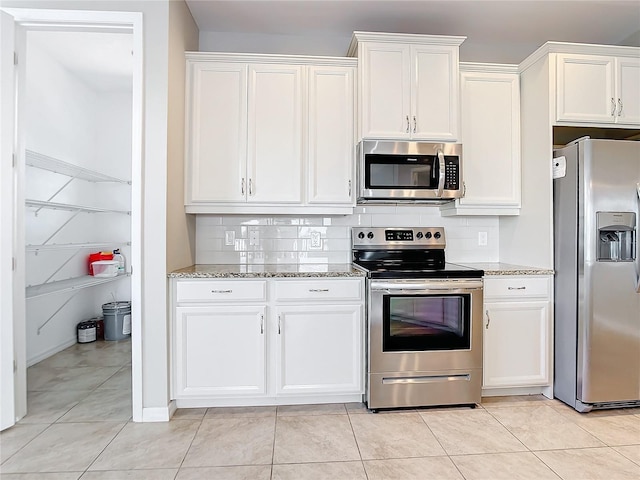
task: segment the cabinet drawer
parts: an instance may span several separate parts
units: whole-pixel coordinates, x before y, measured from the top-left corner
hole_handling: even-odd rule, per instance
[[[497,297],[548,297],[550,293],[549,288],[550,283],[548,278],[540,277],[528,278],[518,276],[508,277],[489,278],[485,277],[484,282],[484,298]]]
[[[233,281],[185,280],[177,281],[176,292],[176,302],[223,302],[245,300],[266,301],[266,281],[243,280]]]
[[[274,284],[274,297],[276,301],[324,300],[361,300],[362,296],[362,279],[340,279],[314,280],[302,279],[294,281],[276,281]]]

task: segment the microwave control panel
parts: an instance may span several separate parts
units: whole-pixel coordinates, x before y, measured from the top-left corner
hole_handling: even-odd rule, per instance
[[[460,176],[459,167],[459,158],[457,157],[445,156],[445,176],[444,189],[451,190],[457,190],[460,188],[460,184],[459,180]]]

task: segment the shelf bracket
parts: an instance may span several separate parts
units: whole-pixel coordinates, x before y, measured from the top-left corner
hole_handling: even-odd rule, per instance
[[[80,251],[81,250],[77,250],[50,275],[42,284],[47,284],[57,273],[75,257]]]
[[[62,191],[74,180],[78,177],[72,176],[69,180],[47,199],[47,202],[49,202],[54,198]],[[39,207],[34,213],[35,216],[37,216],[39,212],[43,207]]]
[[[37,335],[40,335],[42,328],[48,324],[57,314],[58,313],[80,292],[79,290],[75,292],[57,309],[56,309],[54,313],[49,316],[47,320],[38,327],[37,331]]]
[[[73,215],[68,219],[52,234],[41,244],[43,245],[47,245],[50,240],[56,235],[68,224],[80,213],[81,213],[81,210],[76,210]]]

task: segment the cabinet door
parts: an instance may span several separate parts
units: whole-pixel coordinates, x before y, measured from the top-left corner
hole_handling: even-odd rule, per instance
[[[309,100],[307,158],[308,171],[307,202],[313,204],[317,203],[338,204],[352,204],[352,178],[355,161],[354,114],[354,81],[355,69],[351,67],[327,67],[311,66],[308,71],[308,96]]]
[[[617,122],[623,124],[640,124],[640,58],[633,58],[619,57],[616,62],[617,66],[616,75],[616,88],[618,95],[618,100]]]
[[[556,91],[557,121],[563,121],[597,123],[614,123],[617,105],[614,90],[614,58],[603,56],[557,54],[557,80]]]
[[[506,207],[520,207],[520,118],[519,79],[518,74],[509,74],[474,72],[464,72],[461,76],[462,129],[463,157],[463,178],[466,189],[464,198],[459,200],[459,206]]]
[[[247,86],[247,65],[234,63],[188,62],[187,105],[186,120],[187,124],[186,185],[186,204],[202,202],[231,202],[244,201],[242,182],[246,178]]]
[[[363,44],[360,67],[360,93],[361,137],[377,139],[410,139],[410,48],[406,45],[372,42]]]
[[[277,308],[276,317],[277,354],[278,358],[276,378],[278,394],[307,393],[311,394],[336,393],[362,393],[363,378],[362,348],[363,340],[362,305],[307,305],[305,306],[282,306]]]
[[[410,125],[412,139],[420,140],[433,140],[454,141],[458,138],[458,47],[415,46],[411,46],[411,87],[412,97]]]
[[[258,203],[301,203],[302,167],[302,91],[303,71],[301,66],[259,64],[249,66],[248,165],[247,201]]]
[[[517,302],[485,302],[485,313],[483,333],[483,387],[511,387],[547,385],[550,379],[549,302],[540,301]]]
[[[265,395],[265,373],[266,369],[265,346],[265,306],[205,306],[203,307],[177,307],[175,320],[174,359],[174,396],[183,398],[191,396],[250,396]]]

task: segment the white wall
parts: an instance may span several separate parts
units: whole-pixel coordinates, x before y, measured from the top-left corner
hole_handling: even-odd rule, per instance
[[[281,54],[304,55],[335,56],[345,57],[352,35],[341,36],[331,35],[307,35],[303,36],[285,35],[253,34],[226,32],[201,31],[199,38],[199,51],[247,53]]]
[[[171,2],[169,24],[169,88],[168,111],[168,150],[167,203],[167,271],[171,271],[191,265],[195,262],[195,216],[185,214],[184,199],[185,107],[185,91],[186,73],[184,52],[198,50],[198,30],[189,10],[184,2]]]
[[[66,69],[45,50],[47,43],[61,32],[27,32],[26,83],[24,103],[26,149],[93,170],[127,179],[131,178],[131,91],[98,91],[92,84]],[[101,305],[107,301],[131,299],[129,278],[94,289],[87,289],[76,295],[62,293],[28,299],[26,303],[26,365],[32,365],[76,342],[76,326],[78,322],[101,314]],[[121,247],[128,256],[131,252],[126,244],[131,237],[130,216],[124,215],[79,214],[58,233],[51,237],[73,214],[68,211],[27,208],[25,212],[25,239],[27,245],[99,242],[114,242],[111,248]],[[56,195],[56,193],[71,177],[28,166],[25,172],[25,197],[30,199],[126,210],[130,210],[131,197],[129,185],[97,184],[75,179]],[[26,250],[26,287],[87,275],[87,257],[91,249]],[[71,301],[55,313],[70,297]]]
[[[499,261],[498,217],[440,217],[438,207],[414,206],[366,206],[356,208],[354,215],[336,216],[231,216],[197,215],[196,263],[249,264],[277,264],[302,262],[313,263],[349,263],[351,259],[351,226],[390,226],[394,227],[439,226],[445,227],[446,242],[446,258],[448,262],[486,262]],[[321,233],[322,249],[315,249],[310,247],[310,236],[313,231]],[[479,231],[488,232],[487,246],[477,246]],[[258,232],[259,245],[249,245],[249,232]],[[226,232],[232,232],[235,239],[232,245],[226,245]]]
[[[550,79],[555,77],[549,73],[549,60],[545,57],[526,69],[521,75],[521,141],[522,163],[522,207],[519,217],[503,217],[500,221],[501,260],[505,262],[544,268],[553,268],[552,181],[552,135],[550,123]]]
[[[142,311],[142,365],[134,365],[134,378],[138,367],[142,369],[142,406],[150,412],[166,412],[168,407],[168,367],[166,245],[167,136],[169,6],[167,1],[119,0],[2,0],[2,8],[109,11],[118,12],[139,12],[143,13],[144,73],[143,93],[144,97],[143,170],[142,174],[143,212],[141,229],[143,241],[140,278],[143,278],[141,307]]]

